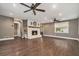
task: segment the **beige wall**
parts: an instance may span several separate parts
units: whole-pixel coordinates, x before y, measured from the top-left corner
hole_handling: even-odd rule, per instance
[[[43,34],[50,34],[54,33],[54,24],[53,23],[49,23],[47,24],[43,24],[41,30],[42,32],[43,30]]]
[[[78,20],[78,35],[79,33],[79,18]]]
[[[14,27],[12,26],[13,24],[13,18],[2,16],[0,14],[0,39],[3,38],[13,38],[14,36]]]
[[[52,35],[59,36],[68,37],[79,38],[78,33],[78,19],[73,19],[75,20],[70,20],[66,21],[69,22],[69,33],[55,33],[54,30],[54,23],[50,23],[44,24],[43,23],[41,31],[43,31],[44,35]]]

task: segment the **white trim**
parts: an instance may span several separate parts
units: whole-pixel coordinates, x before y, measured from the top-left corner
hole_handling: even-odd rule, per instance
[[[0,39],[0,41],[9,40],[14,40],[14,38],[4,38]]]
[[[67,37],[58,36],[48,35],[43,35],[46,36],[51,37],[62,38],[66,39],[77,40],[79,41],[79,38],[75,38]]]

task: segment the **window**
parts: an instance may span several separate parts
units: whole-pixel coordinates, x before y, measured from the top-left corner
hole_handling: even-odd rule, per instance
[[[55,23],[55,33],[69,33],[69,22],[61,22],[59,23]]]

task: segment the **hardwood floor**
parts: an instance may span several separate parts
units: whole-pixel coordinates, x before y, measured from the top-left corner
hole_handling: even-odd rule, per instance
[[[79,56],[79,42],[74,40],[59,39],[51,38],[47,37],[43,37],[43,38],[34,39],[30,40],[31,39],[24,39],[26,40],[22,39],[22,41],[20,38],[14,39],[16,40],[2,41],[0,43],[0,56],[54,56],[52,55],[57,56],[64,56],[62,55],[67,56],[74,56],[72,55],[76,56]]]

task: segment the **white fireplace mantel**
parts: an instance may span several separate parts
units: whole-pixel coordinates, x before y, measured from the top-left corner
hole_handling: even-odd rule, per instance
[[[33,24],[34,21],[27,21],[27,36],[25,36],[29,39],[32,39],[41,37],[40,30],[40,23],[38,22],[37,21],[35,27]],[[32,35],[32,31],[37,31],[37,35]]]

